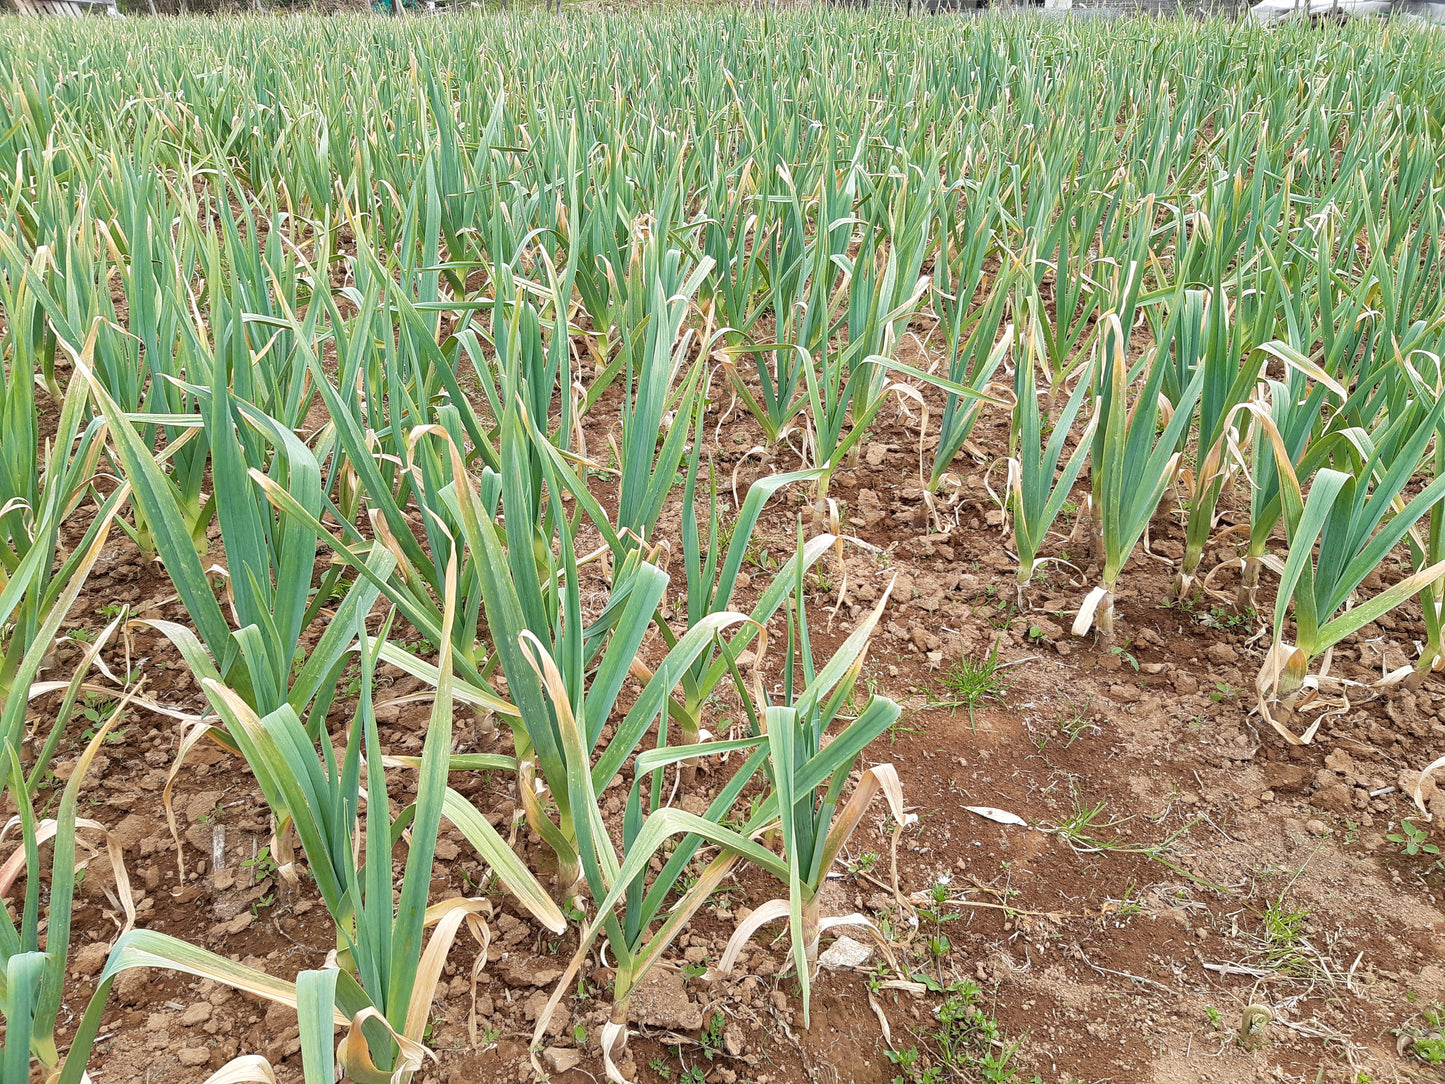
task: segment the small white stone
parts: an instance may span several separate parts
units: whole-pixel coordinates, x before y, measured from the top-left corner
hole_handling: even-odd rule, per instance
[[[818,956],[818,966],[831,970],[838,970],[861,967],[867,964],[873,954],[873,946],[859,942],[847,936],[838,938],[831,946]]]
[[[574,1049],[553,1047],[547,1047],[542,1054],[551,1072],[564,1073],[576,1067],[581,1061],[580,1053]]]

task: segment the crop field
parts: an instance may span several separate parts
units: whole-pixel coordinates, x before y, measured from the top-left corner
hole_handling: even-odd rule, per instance
[[[1297,25],[704,10],[0,22],[0,1081],[75,1084],[589,1081],[690,1084],[1440,1080],[1445,1057],[1445,775],[1445,245],[1445,38],[1397,24]]]

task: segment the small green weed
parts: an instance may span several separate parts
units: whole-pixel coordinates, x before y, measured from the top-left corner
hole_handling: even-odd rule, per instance
[[[849,862],[847,866],[848,871],[854,875],[870,873],[882,856],[877,852],[867,851],[861,853],[856,860]]]
[[[1286,903],[1283,892],[1259,913],[1261,927],[1258,939],[1263,961],[1271,969],[1288,974],[1298,974],[1310,968],[1309,960],[1299,951],[1307,945],[1305,925],[1314,908],[1297,908]]]
[[[1414,1055],[1432,1066],[1438,1067],[1445,1064],[1445,1039],[1439,1038],[1432,1039],[1417,1039],[1412,1043],[1410,1050]]]
[[[1410,1052],[1421,1060],[1434,1067],[1445,1065],[1445,1035],[1441,1034],[1445,1026],[1445,1008],[1435,1001],[1421,1013],[1426,1030],[1405,1029],[1404,1033],[1412,1036]]]
[[[1058,724],[1059,729],[1066,738],[1066,748],[1072,745],[1086,730],[1099,729],[1088,715],[1092,701],[1092,696],[1085,698],[1082,705],[1066,698],[1067,709],[1060,717]]]
[[[1427,832],[1407,819],[1401,821],[1400,833],[1387,833],[1386,839],[1401,846],[1401,853],[1408,856],[1414,856],[1420,854],[1435,856],[1441,852],[1437,845],[1427,842]]]
[[[254,857],[242,861],[241,865],[250,870],[255,881],[259,882],[275,875],[277,871],[277,865],[270,851],[269,846],[262,846]]]
[[[927,941],[928,950],[937,969],[938,989],[943,990],[943,962],[951,947],[950,938],[941,930],[944,924],[962,917],[960,913],[946,913],[949,900],[949,880],[941,877],[930,889],[930,904],[919,908],[919,917],[932,922],[933,930]]]
[[[995,641],[989,653],[982,661],[962,656],[938,681],[951,697],[942,701],[942,706],[965,707],[973,724],[975,708],[987,699],[1002,700],[1008,684],[999,656],[999,640]]]
[[[888,1057],[900,1071],[892,1084],[937,1084],[960,1079],[978,1080],[992,1084],[1008,1084],[1019,1081],[1019,1068],[1012,1064],[1018,1049],[1019,1042],[1006,1040],[994,1017],[982,1008],[983,991],[969,979],[948,986],[943,1001],[935,1012],[936,1026],[925,1038],[925,1049],[914,1047],[889,1052]],[[1041,1084],[1041,1078],[1034,1076],[1031,1084]]]
[[[704,1057],[710,1061],[724,1050],[724,1033],[726,1025],[726,1017],[719,1011],[713,1015],[708,1025],[700,1034],[699,1041]]]

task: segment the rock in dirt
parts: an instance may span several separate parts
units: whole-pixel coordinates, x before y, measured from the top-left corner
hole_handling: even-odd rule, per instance
[[[1306,829],[1313,835],[1317,837],[1324,837],[1330,833],[1330,828],[1326,823],[1318,819],[1311,819],[1306,824]]]
[[[280,1002],[268,1002],[264,1016],[264,1024],[266,1032],[278,1034],[282,1033],[297,1020],[297,1010]]]
[[[162,989],[158,984],[153,990],[150,986],[151,974],[145,969],[136,968],[124,971],[117,976],[113,988],[113,995],[119,1004],[128,1006],[138,1004],[148,999],[150,995],[157,995],[155,1000],[159,1000]]]
[[[1220,642],[1216,642],[1210,645],[1206,650],[1205,654],[1211,661],[1221,665],[1233,663],[1238,660],[1238,653],[1231,645]]]
[[[75,952],[71,964],[71,973],[84,977],[93,975],[100,971],[104,965],[109,954],[110,946],[104,942],[94,942],[83,946]]]
[[[274,1063],[278,1062],[299,1052],[301,1045],[298,1028],[292,1027],[283,1032],[280,1037],[266,1045],[265,1049],[267,1058]]]
[[[128,814],[112,831],[112,835],[124,850],[130,851],[137,848],[141,840],[147,837],[155,828],[154,820],[137,814]]]
[[[689,998],[681,973],[654,969],[633,991],[630,1001],[630,1019],[641,1026],[684,1031],[700,1029],[703,1025],[701,1008]]]
[[[1412,796],[1421,774],[1419,771],[1409,770],[1400,771],[1396,784],[1401,792],[1408,796]],[[1421,788],[1421,800],[1428,806],[1437,793],[1437,786],[1436,777],[1432,776],[1426,778]]]
[[[841,936],[830,947],[819,955],[818,962],[820,967],[832,970],[840,970],[865,966],[873,955],[873,946],[862,943],[846,936]]]
[[[1418,712],[1418,702],[1415,695],[1407,691],[1402,690],[1386,702],[1386,714],[1394,722],[1401,725],[1405,725],[1412,721]]]
[[[215,826],[198,821],[189,826],[184,833],[184,838],[187,844],[203,854],[209,853],[214,837]]]
[[[504,912],[498,918],[497,923],[503,945],[513,945],[525,939],[530,934],[530,927],[515,917]]]
[[[736,1022],[727,1024],[724,1033],[724,1047],[728,1055],[735,1058],[740,1057],[746,1053],[746,1043],[743,1030]]]
[[[558,1074],[567,1072],[579,1065],[581,1060],[581,1054],[574,1049],[555,1047],[548,1047],[543,1052],[543,1060],[550,1071]]]
[[[536,961],[527,962],[509,961],[501,965],[500,974],[504,982],[513,987],[541,987],[553,985],[562,975],[562,969],[543,966],[539,967]]]
[[[1036,635],[1052,642],[1062,639],[1064,635],[1064,629],[1060,624],[1042,616],[1034,614],[1030,622],[1031,630],[1037,630]]]
[[[536,1021],[545,1011],[549,1000],[549,993],[540,990],[531,995],[523,1005],[524,1016],[528,1022]],[[564,1033],[570,1020],[570,1013],[565,1005],[559,1005],[554,1010],[545,1030],[546,1037],[560,1038]]]
[[[176,1055],[182,1066],[197,1067],[210,1063],[211,1051],[206,1046],[182,1048]]]
[[[223,796],[221,790],[206,790],[197,793],[188,800],[185,810],[186,819],[194,824],[207,819],[215,811]]]
[[[460,854],[460,849],[455,842],[444,839],[438,839],[435,850],[435,858],[441,861],[448,862],[456,860]]]
[[[1350,787],[1337,783],[1317,792],[1314,798],[1314,804],[1327,811],[1342,814],[1351,814],[1354,810],[1353,792]]]
[[[195,1002],[183,1012],[180,1018],[180,1025],[190,1027],[205,1023],[212,1016],[213,1006],[208,1002]]]
[[[861,526],[868,528],[872,527],[884,518],[885,513],[880,503],[877,495],[873,490],[864,488],[859,491],[856,510]]]
[[[211,929],[212,936],[232,935],[233,936],[242,932],[250,926],[254,920],[255,916],[251,911],[243,911],[227,922],[221,923]]]
[[[1016,570],[1016,560],[1000,549],[984,551],[979,558],[981,565],[999,572]]]
[[[1308,765],[1287,763],[1269,763],[1264,768],[1264,783],[1270,789],[1286,792],[1298,792],[1306,788],[1311,781],[1312,773]]]

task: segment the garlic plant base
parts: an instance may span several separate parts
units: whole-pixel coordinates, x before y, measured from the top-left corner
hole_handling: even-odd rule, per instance
[[[790,914],[789,902],[785,899],[773,899],[762,904],[740,921],[737,928],[727,944],[717,967],[718,972],[724,976],[730,975],[742,948],[758,929],[769,922],[788,918]]]
[[[272,1067],[267,1059],[258,1055],[243,1055],[229,1061],[205,1080],[203,1084],[273,1084],[277,1083]],[[90,1079],[87,1073],[82,1078],[82,1084],[90,1084]]]
[[[758,930],[769,922],[787,919],[790,915],[790,905],[788,899],[774,899],[764,903],[742,920],[727,944],[716,970],[722,976],[730,975],[742,949]],[[883,947],[886,954],[892,959],[892,951],[870,918],[857,912],[843,916],[823,918],[819,921],[819,933],[838,927],[863,927],[868,929]]]
[[[1445,671],[1445,652],[1438,652],[1427,662],[1423,656],[1413,667],[1413,672],[1405,677],[1402,682],[1407,689],[1414,690],[1419,688],[1429,674]]]
[[[1187,575],[1181,571],[1176,573],[1172,586],[1174,597],[1179,600],[1184,600],[1188,599],[1194,587],[1196,580],[1195,575]]]
[[[1236,604],[1240,610],[1259,610],[1258,590],[1260,569],[1267,569],[1277,575],[1283,576],[1284,562],[1276,555],[1267,553],[1257,557],[1246,557],[1242,559],[1241,585],[1236,591]]]
[[[406,1084],[417,1071],[421,1070],[427,1057],[436,1060],[434,1053],[420,1043],[397,1032],[377,1009],[369,1007],[354,1015],[348,1030],[337,1048],[337,1064],[343,1078],[367,1082],[384,1080],[391,1084]],[[399,1048],[395,1068],[389,1073],[376,1067],[371,1057],[368,1041],[363,1032],[363,1025],[372,1020],[379,1021]]]
[[[1328,674],[1331,652],[1327,650],[1323,656],[1320,675],[1307,675],[1307,657],[1303,651],[1284,641],[1278,639],[1271,646],[1256,677],[1257,709],[1266,722],[1291,745],[1306,745],[1311,743],[1325,716],[1321,715],[1301,734],[1297,735],[1285,722],[1295,715],[1313,707],[1318,696],[1320,680]]]
[[[1242,557],[1221,562],[1209,570],[1198,583],[1201,591],[1210,598],[1226,604],[1233,604],[1241,609],[1254,608],[1253,601],[1257,592],[1257,581],[1254,589],[1240,588],[1233,592],[1214,586],[1215,578],[1222,572],[1230,570],[1238,570],[1243,578],[1247,561]],[[1247,606],[1240,606],[1241,595],[1249,600]],[[1187,578],[1191,586],[1197,577],[1191,576]],[[1181,573],[1176,583],[1184,581],[1186,577]],[[1188,597],[1181,589],[1180,598]]]
[[[1300,734],[1296,735],[1286,722],[1313,705],[1316,699],[1313,690],[1300,690],[1307,695],[1302,698],[1297,694],[1286,699],[1272,701],[1262,698],[1258,701],[1257,709],[1266,722],[1290,744],[1300,746],[1311,744],[1324,718],[1337,712],[1328,712],[1319,716]],[[1318,707],[1327,707],[1325,703]]]
[[[1367,683],[1330,675],[1332,648],[1326,649],[1320,659],[1319,671],[1315,674],[1306,674],[1307,658],[1301,650],[1283,641],[1276,641],[1267,653],[1256,680],[1257,711],[1289,744],[1310,745],[1325,718],[1347,714],[1351,707],[1348,689],[1378,690],[1408,681],[1416,672],[1414,665],[1405,665],[1383,673],[1379,679]],[[1306,712],[1319,714],[1303,733],[1297,735],[1288,724],[1294,717]]]
[[[626,1026],[609,1020],[603,1025],[600,1038],[600,1046],[603,1058],[605,1077],[614,1084],[631,1084],[622,1074],[615,1064],[613,1057],[614,1048],[620,1052],[626,1046],[627,1032]]]
[[[1108,591],[1102,585],[1092,589],[1085,598],[1071,627],[1071,634],[1078,637],[1086,636],[1095,622],[1096,615],[1102,605],[1107,603],[1107,607],[1112,611],[1112,600]],[[1103,624],[1101,619],[1101,632]]]

